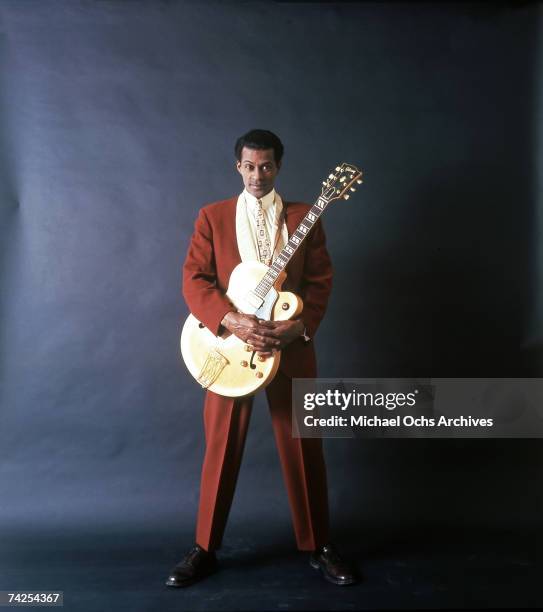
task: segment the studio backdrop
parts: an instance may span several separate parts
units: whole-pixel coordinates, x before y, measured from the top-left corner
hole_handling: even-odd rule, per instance
[[[0,7],[0,468],[2,529],[125,525],[180,529],[192,538],[203,450],[202,391],[188,374],[178,350],[181,326],[188,313],[181,294],[181,269],[197,213],[204,204],[236,195],[243,189],[232,152],[236,138],[251,128],[271,129],[281,137],[286,150],[276,189],[285,199],[315,202],[323,179],[343,160],[363,168],[365,182],[348,202],[333,203],[323,219],[334,270],[334,285],[328,311],[315,339],[321,377],[536,377],[542,374],[543,305],[542,206],[542,87],[541,8],[529,3],[479,4],[185,1],[161,2],[1,0]],[[334,528],[348,520],[364,528],[380,520],[399,526],[415,521],[457,524],[535,525],[540,520],[541,446],[537,440],[339,440],[325,440]],[[256,401],[227,537],[238,535],[241,521],[265,521],[270,531],[295,544],[267,407],[261,395]]]

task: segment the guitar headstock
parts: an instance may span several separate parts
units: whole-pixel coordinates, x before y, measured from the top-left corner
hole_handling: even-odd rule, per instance
[[[321,190],[321,197],[328,202],[342,198],[346,200],[351,196],[347,193],[356,191],[355,184],[362,184],[362,171],[351,164],[344,163],[336,167],[333,173],[329,175],[327,180],[323,182],[323,187]]]

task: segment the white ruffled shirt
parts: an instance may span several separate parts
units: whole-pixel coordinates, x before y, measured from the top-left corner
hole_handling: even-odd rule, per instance
[[[259,260],[257,241],[256,215],[257,211],[257,199],[245,189],[238,198],[236,210],[236,234],[238,246],[242,262]],[[275,259],[288,241],[288,231],[284,220],[282,200],[278,193],[274,189],[261,198],[264,219],[271,242],[274,247],[272,261]]]

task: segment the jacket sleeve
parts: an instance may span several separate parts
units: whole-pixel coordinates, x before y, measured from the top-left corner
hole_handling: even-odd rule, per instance
[[[219,335],[221,328],[221,321],[227,312],[236,310],[223,291],[216,286],[216,269],[212,230],[204,209],[201,209],[195,223],[194,232],[192,236],[183,268],[183,296],[191,313],[213,333]]]
[[[318,220],[307,238],[307,242],[303,274],[300,291],[304,305],[300,316],[306,327],[308,336],[312,339],[325,313],[332,286],[332,280],[333,272],[332,263],[326,247],[326,239],[321,220]]]

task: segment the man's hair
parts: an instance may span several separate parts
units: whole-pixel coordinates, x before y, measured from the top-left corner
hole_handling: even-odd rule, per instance
[[[253,129],[242,136],[236,141],[235,148],[235,153],[237,161],[241,161],[241,152],[244,147],[260,150],[273,149],[274,153],[274,157],[276,164],[280,163],[283,156],[284,148],[280,139],[273,133],[271,131],[258,129]]]

